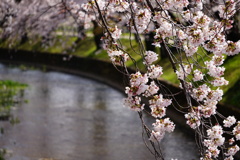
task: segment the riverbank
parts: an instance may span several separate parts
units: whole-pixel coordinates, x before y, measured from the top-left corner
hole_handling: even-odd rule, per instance
[[[42,43],[41,39],[30,40],[23,43],[17,42],[5,41],[0,43],[0,48],[10,49],[15,50],[21,50],[38,53],[46,53],[57,54],[61,53],[67,56],[74,56],[86,58],[92,58],[109,62],[109,58],[107,52],[101,49],[97,50],[94,40],[93,36],[89,35],[83,39],[77,42],[77,37],[68,36],[64,36],[58,35],[54,39],[50,46]],[[240,91],[238,90],[240,83],[240,67],[239,69],[240,54],[233,56],[229,56],[225,61],[223,66],[226,68],[224,75],[225,79],[229,81],[229,85],[224,86],[220,87],[223,89],[224,93],[223,100],[222,98],[221,103],[227,104],[234,108],[235,107],[240,109],[240,105],[239,101],[240,97]],[[121,39],[123,48],[126,48],[129,53],[135,60],[135,62],[127,61],[126,66],[135,69],[137,64],[137,68],[144,71],[145,67],[142,63],[141,56],[137,52],[139,47],[135,40],[133,39],[130,40],[127,34]],[[164,73],[161,77],[165,80],[171,83],[178,85],[179,83],[175,73],[174,73],[171,65],[169,62],[168,58],[161,57],[157,64],[160,64],[163,68]],[[208,55],[202,48],[197,51],[200,56],[197,58],[207,59]],[[158,47],[155,51],[161,55],[159,48]],[[177,53],[175,58],[181,58]]]
[[[39,68],[43,70],[55,70],[72,74],[77,75],[83,76],[100,81],[113,87],[124,93],[124,87],[127,82],[127,78],[121,73],[117,71],[118,70],[120,71],[124,69],[121,67],[117,67],[117,70],[115,66],[108,62],[89,58],[83,58],[69,55],[57,54],[40,53],[27,51],[22,51],[20,50],[16,51],[12,50],[0,49],[0,62],[5,64],[12,65],[25,65],[34,67]],[[186,121],[182,113],[176,111],[173,107],[169,107],[167,111],[167,115],[185,132],[190,136],[194,137],[194,132],[187,124],[186,126]],[[185,101],[185,96],[180,88],[163,80],[160,80],[160,83],[168,88],[170,92],[174,93],[178,93],[175,98],[179,104],[184,105]],[[218,107],[218,111],[223,115],[234,115],[238,119],[240,119],[240,113],[239,109],[227,105],[219,104]],[[133,72],[131,69],[128,71]]]
[[[75,56],[60,54],[53,54],[24,51],[20,50],[16,51],[14,50],[0,49],[0,62],[8,64],[17,64],[19,65],[24,64],[34,66],[39,68],[51,70],[56,70],[77,75],[85,76],[99,81],[107,84],[117,89],[123,93],[124,92],[124,88],[127,83],[127,78],[123,74],[119,72],[125,69],[118,66],[117,68],[111,63],[105,61],[88,58],[84,58]],[[164,80],[160,80],[160,83],[165,86],[173,93],[180,93],[175,96],[176,100],[177,98],[178,103],[183,104],[185,97],[179,87]],[[240,110],[231,106],[228,106],[224,104],[219,104],[218,110],[221,114],[226,115],[233,115],[240,119]],[[133,70],[129,69],[129,73],[134,72]],[[175,118],[179,120],[181,118]]]

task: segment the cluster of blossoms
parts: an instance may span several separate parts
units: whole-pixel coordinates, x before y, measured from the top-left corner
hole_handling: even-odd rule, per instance
[[[84,7],[94,11],[101,19],[101,24],[105,29],[105,34],[103,39],[104,47],[113,63],[124,66],[126,61],[129,60],[130,53],[124,50],[122,46],[120,37],[124,29],[137,35],[135,37],[141,49],[140,54],[146,69],[146,73],[137,72],[129,75],[129,85],[124,89],[127,96],[124,101],[125,106],[135,111],[140,112],[148,105],[151,111],[150,114],[157,120],[153,125],[153,129],[149,138],[153,142],[162,140],[166,132],[173,132],[175,125],[169,118],[165,118],[167,107],[172,104],[172,99],[168,99],[161,91],[157,79],[163,74],[163,70],[161,66],[154,64],[158,59],[158,55],[153,51],[146,51],[141,42],[142,38],[141,34],[150,33],[154,33],[154,41],[152,45],[157,47],[168,46],[176,47],[182,55],[181,60],[177,61],[178,57],[168,52],[173,68],[178,68],[175,71],[182,87],[188,97],[189,101],[198,102],[193,107],[192,103],[188,103],[188,112],[185,113],[186,123],[192,128],[197,130],[200,126],[204,128],[206,132],[201,132],[202,136],[207,138],[201,141],[202,145],[207,149],[202,153],[202,159],[207,159],[218,158],[220,152],[220,148],[224,148],[224,159],[232,159],[233,155],[239,150],[238,146],[233,144],[235,141],[240,139],[239,123],[233,129],[232,134],[236,137],[229,139],[229,143],[230,147],[224,147],[226,140],[224,136],[224,131],[221,125],[209,126],[210,122],[211,116],[217,116],[217,104],[222,99],[223,91],[220,87],[224,85],[228,85],[228,81],[223,77],[225,69],[222,65],[226,57],[240,53],[240,41],[233,42],[226,39],[225,32],[231,28],[233,23],[232,17],[236,9],[236,2],[233,0],[227,0],[223,3],[215,4],[214,11],[219,11],[220,20],[215,18],[210,14],[206,14],[203,8],[207,1],[193,0],[194,1],[182,0],[162,0],[152,1],[146,0],[142,1],[112,0],[107,1],[101,0],[93,0]],[[228,128],[237,122],[234,117],[228,117],[224,122],[224,127]],[[206,59],[198,57],[203,56],[198,53],[200,49],[209,52]],[[115,20],[118,25],[112,25]],[[198,59],[202,59],[203,63],[195,63],[201,61]],[[171,57],[175,57],[176,61],[174,61]],[[179,67],[174,65],[179,64]]]
[[[153,18],[153,20],[159,24],[159,26],[156,30],[156,36],[155,34],[154,39],[157,41],[154,44],[155,46],[160,47],[160,42],[161,44],[163,38],[164,39],[167,37],[175,36],[176,34],[174,29],[173,28],[172,24],[168,21],[166,20],[170,18],[168,14],[168,12],[157,12]]]
[[[158,120],[158,118],[154,124],[153,122],[153,126],[154,130],[153,130],[151,135],[150,140],[154,142],[155,141],[160,141],[164,136],[166,131],[167,132],[173,132],[174,128],[175,130],[175,124],[168,118],[164,118],[166,119],[162,119]]]
[[[124,12],[128,9],[130,5],[129,4],[126,0],[111,0],[110,6],[109,6],[111,10],[114,10],[112,12],[116,11],[117,12]]]
[[[18,40],[27,35],[30,37],[30,36],[35,37],[33,36],[40,35],[45,36],[52,30],[53,30],[58,26],[61,21],[58,15],[57,14],[57,10],[51,10],[51,6],[53,2],[56,6],[60,7],[57,4],[57,0],[53,0],[51,4],[51,2],[47,1],[43,1],[41,2],[36,0],[28,1],[1,0],[0,9],[0,38],[7,39],[14,41],[14,40]],[[46,10],[47,7],[49,9],[45,12],[49,15],[48,16],[44,16],[46,15],[41,13],[41,11]],[[41,14],[41,18],[39,15],[39,14]],[[51,21],[53,23],[48,23]]]
[[[105,33],[105,37],[103,37],[103,48],[107,50],[108,55],[113,63],[119,65],[123,65],[129,58],[128,54],[124,53],[123,51],[118,48],[117,47],[118,44],[116,42],[121,36],[122,32],[123,31],[116,26],[115,27],[109,28],[108,29],[109,32],[107,32]]]
[[[189,1],[185,0],[170,0],[172,1],[166,0],[159,0],[159,4],[160,2],[161,4],[163,8],[163,9],[168,10],[172,9],[174,10],[183,9],[183,8],[188,6],[189,5]]]
[[[237,140],[240,140],[240,121],[238,121],[236,127],[234,127],[233,132],[234,137],[235,136]]]
[[[206,66],[206,67],[208,70],[208,74],[213,77],[214,77],[214,80],[210,83],[214,86],[219,86],[228,85],[228,81],[223,77],[220,76],[224,75],[225,68],[224,67],[220,67],[221,63],[222,65],[224,60],[223,58],[225,57],[221,56],[213,56],[211,61],[207,61],[205,62]]]
[[[185,115],[186,120],[187,118],[187,122],[186,122],[191,128],[195,129],[200,126],[201,122],[201,119],[199,114],[197,114],[199,113],[193,110],[195,109],[192,109],[192,111],[186,114]]]
[[[191,73],[192,69],[192,65],[187,65],[181,64],[183,65],[179,65],[179,69],[180,70],[176,71],[176,73],[178,77],[178,79],[185,80],[187,76]]]
[[[159,94],[159,88],[156,84],[154,80],[155,79],[159,78],[159,75],[160,77],[162,73],[162,69],[160,66],[156,66],[152,63],[159,59],[156,53],[151,51],[146,51],[143,64],[149,65],[147,73],[143,74],[142,75],[139,71],[134,74],[130,74],[130,86],[125,88],[127,89],[125,91],[128,96],[125,100],[125,106],[126,106],[135,111],[140,111],[144,109],[145,104],[141,101],[141,97],[145,97],[150,99],[148,103],[151,110],[151,115],[156,118],[156,123],[153,123],[154,129],[151,134],[150,140],[153,141],[157,140],[160,141],[163,137],[164,136],[166,131],[168,132],[172,132],[173,131],[175,126],[174,123],[169,120],[169,118],[161,119],[159,118],[163,118],[166,114],[166,107],[172,104],[172,100],[170,99],[163,98],[163,94]]]
[[[162,95],[163,94],[157,95],[156,95],[152,97],[154,98],[149,100],[150,107],[152,111],[151,113],[153,117],[158,118],[156,117],[160,118],[164,117],[166,114],[166,107],[170,105],[172,103],[171,99],[164,99]]]
[[[211,59],[210,61],[206,61],[205,63],[205,67],[209,76],[213,77],[213,79],[209,84],[205,83],[197,87],[196,84],[193,88],[193,85],[187,85],[187,90],[189,94],[190,92],[191,97],[195,99],[199,104],[198,106],[194,106],[189,113],[185,114],[185,118],[187,119],[187,123],[191,128],[195,129],[201,125],[202,125],[202,119],[207,118],[217,113],[217,106],[218,102],[222,99],[223,93],[223,92],[220,88],[214,89],[211,88],[211,85],[215,87],[218,87],[229,84],[227,83],[229,82],[225,80],[223,76],[225,68],[220,66],[221,65],[222,65],[224,60],[224,56],[220,55],[214,55]],[[193,65],[179,65],[179,69],[176,73],[179,79],[188,81],[187,80],[191,79],[188,75],[192,75],[192,81],[197,82],[201,82],[204,80],[204,76],[205,76],[201,71],[197,69],[193,70]]]
[[[121,65],[122,62],[126,62],[128,59],[129,58],[127,54],[126,54],[121,51],[111,50],[109,48],[108,53],[108,54],[112,62],[115,64]]]
[[[199,45],[201,45],[207,50],[211,52],[216,55],[220,55],[224,53],[228,55],[232,55],[236,54],[240,52],[239,45],[240,41],[237,42],[227,41],[226,38],[223,33],[226,29],[230,29],[232,27],[226,28],[223,27],[227,25],[222,23],[224,22],[220,22],[210,18],[210,17],[205,14],[200,10],[195,12],[187,10],[182,12],[182,17],[187,20],[193,22],[193,26],[181,29],[178,29],[178,33],[179,39],[182,41],[184,52],[185,50],[186,56],[191,56],[195,53],[196,53]],[[235,5],[232,5],[232,8],[230,7],[225,8],[225,12],[224,12],[226,16],[224,20],[222,21],[228,21],[230,17],[231,17],[233,12],[232,11],[234,7],[235,9]],[[226,1],[226,5],[228,3],[235,4],[234,1]]]
[[[122,34],[121,29],[120,29],[116,26],[110,30],[111,32],[111,37],[116,40],[120,38],[121,34]]]
[[[208,118],[211,116],[216,114],[217,113],[216,108],[217,110],[217,103],[221,100],[223,95],[223,91],[222,90],[218,88],[214,90],[205,84],[201,85],[197,88],[192,88],[191,92],[192,97],[198,101],[200,103],[199,106],[195,107],[193,107],[192,111],[186,114],[185,117],[187,120],[187,124],[190,125],[191,128],[195,129],[201,125],[201,119],[204,118]]]
[[[223,136],[223,130],[221,126],[217,125],[214,126],[210,129],[207,130],[207,133],[208,139],[206,139],[204,140],[204,144],[207,148],[206,153],[204,156],[205,160],[207,158],[211,159],[212,157],[217,158],[220,152],[220,149],[219,151],[218,147],[223,145],[225,140],[225,138]]]
[[[163,73],[162,67],[154,63],[158,61],[158,54],[153,51],[146,51],[145,47],[142,42],[144,34],[153,33],[154,41],[152,45],[167,48],[167,53],[182,88],[186,94],[187,100],[197,102],[196,104],[188,103],[188,109],[185,113],[186,122],[191,128],[195,129],[204,128],[206,132],[201,132],[202,137],[208,137],[200,142],[206,147],[202,159],[207,159],[218,158],[221,147],[224,151],[224,159],[231,160],[239,148],[234,142],[240,140],[240,122],[231,116],[227,118],[223,121],[223,127],[219,125],[212,126],[210,120],[212,115],[217,116],[217,104],[222,99],[223,91],[220,87],[224,85],[228,85],[228,81],[223,77],[225,69],[222,65],[226,56],[232,56],[240,53],[240,40],[234,42],[227,39],[226,33],[233,27],[233,17],[237,9],[238,0],[228,0],[214,3],[212,9],[219,17],[215,18],[211,12],[204,9],[208,2],[199,0],[157,0],[153,1],[147,0],[132,1],[126,0],[90,0],[86,3],[78,4],[77,0],[65,1],[58,0],[46,1],[44,5],[40,5],[40,1],[34,0],[30,1],[24,5],[23,1],[16,6],[14,0],[4,0],[0,5],[0,25],[1,29],[0,36],[9,37],[10,33],[16,30],[14,36],[19,35],[24,35],[26,30],[35,29],[40,35],[45,36],[58,27],[61,21],[67,22],[68,18],[62,19],[68,13],[75,17],[76,22],[84,26],[84,29],[91,27],[93,21],[98,23],[104,30],[103,39],[103,47],[107,52],[112,62],[116,65],[126,66],[125,63],[130,59],[134,59],[128,50],[125,49],[121,42],[121,38],[122,32],[129,31],[129,35],[136,34],[135,39],[137,43],[139,50],[134,48],[131,43],[132,51],[142,56],[143,64],[146,69],[145,73],[136,70],[136,73],[130,74],[126,71],[125,75],[129,75],[129,85],[124,89],[127,96],[124,101],[125,106],[135,111],[140,112],[148,105],[150,109],[150,114],[157,120],[153,125],[153,129],[149,138],[153,142],[161,140],[166,132],[173,132],[175,125],[169,118],[165,118],[167,109],[172,104],[172,100],[161,92],[160,83],[158,79]],[[227,141],[224,137],[225,131],[223,130],[233,128],[231,134],[235,137],[228,140],[230,147],[223,147]],[[45,8],[50,8],[57,5],[60,9],[56,10],[52,13],[46,11],[46,15],[39,13]],[[170,46],[176,49],[179,55],[172,55]],[[202,50],[207,51],[206,58],[197,51]],[[32,23],[34,16],[39,18],[39,23]],[[46,28],[45,21],[52,22]],[[54,22],[50,17],[56,17]],[[27,6],[33,10],[27,10]],[[33,24],[39,27],[32,27]]]
[[[149,65],[153,63],[154,61],[158,60],[158,56],[155,52],[151,51],[147,51],[145,54],[145,61],[143,63],[147,65]]]
[[[238,122],[238,123],[233,129],[232,134],[236,137],[234,138],[229,139],[228,144],[229,145],[227,148],[223,148],[224,143],[227,143],[224,137],[223,136],[224,132],[223,128],[219,125],[216,125],[211,128],[207,130],[207,139],[204,140],[204,146],[208,149],[206,149],[204,157],[201,159],[208,160],[206,159],[218,158],[220,153],[220,149],[225,150],[224,155],[226,156],[224,160],[233,160],[233,156],[240,150],[239,146],[237,144],[233,144],[235,143],[235,138],[238,142],[240,140],[238,134],[235,133],[240,131],[239,124],[240,122]],[[229,128],[233,126],[236,122],[236,120],[234,116],[229,116],[223,121],[224,127]]]
[[[149,24],[151,19],[151,12],[147,9],[140,9],[136,11],[136,13],[134,21],[135,24],[133,26],[137,27],[132,29],[134,30],[133,31],[140,33],[144,32],[145,30]]]
[[[203,74],[202,72],[197,69],[193,71],[194,73],[193,81],[196,81],[194,82],[199,81],[203,80],[204,75]]]
[[[93,14],[88,14],[89,10],[91,9],[92,5],[87,4],[83,4],[81,5],[76,2],[72,0],[71,1],[67,1],[67,8],[75,18],[76,20],[79,24],[83,24],[83,25],[85,29],[89,29],[92,25],[91,26],[92,21],[96,20],[96,16],[92,15]]]
[[[224,127],[230,127],[237,122],[236,121],[236,120],[234,116],[230,116],[223,121],[224,125]]]
[[[147,74],[150,78],[155,79],[159,78],[163,73],[162,71],[162,67],[157,65],[151,65],[148,67],[148,71],[149,71]]]
[[[234,0],[227,0],[225,3],[225,5],[221,5],[217,6],[217,10],[219,11],[219,15],[221,18],[228,19],[230,18],[235,14],[236,10],[236,4]]]

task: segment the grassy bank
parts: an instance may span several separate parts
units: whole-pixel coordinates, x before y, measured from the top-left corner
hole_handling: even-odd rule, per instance
[[[108,62],[108,56],[105,50],[96,50],[96,48],[93,37],[91,36],[86,37],[85,39],[76,43],[77,38],[75,37],[58,36],[49,46],[44,46],[38,38],[34,41],[28,41],[24,43],[20,44],[21,43],[16,43],[13,45],[8,45],[11,43],[7,41],[0,43],[0,48],[11,48],[32,51],[40,52],[59,53],[78,56],[83,57],[89,57],[103,60]],[[235,106],[240,108],[240,92],[238,89],[240,86],[240,64],[239,66],[240,59],[240,55],[235,56],[227,58],[224,65],[226,69],[225,72],[225,78],[229,81],[229,85],[223,87],[225,94],[223,98],[222,102],[226,104]],[[130,52],[132,56],[135,60],[135,64],[132,62],[128,62],[126,66],[135,68],[137,63],[138,69],[144,70],[144,67],[141,63],[141,57],[137,54],[138,50],[138,45],[135,40],[131,40],[131,44],[129,39],[126,38],[121,40],[123,48]],[[163,73],[162,78],[172,83],[178,84],[179,83],[168,59],[166,58],[159,60],[158,64],[162,66],[164,70],[164,75]],[[194,58],[197,59],[201,58],[205,59],[207,55],[200,50],[198,52],[202,57],[199,56]],[[132,47],[136,52],[131,49]],[[175,57],[178,58],[180,57]]]

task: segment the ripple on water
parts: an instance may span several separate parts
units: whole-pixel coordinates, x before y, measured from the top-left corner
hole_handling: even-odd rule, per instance
[[[16,68],[10,68],[0,65],[0,69],[1,79],[9,79],[29,84],[29,88],[25,92],[25,98],[29,100],[29,103],[20,105],[13,113],[22,121],[13,127],[5,124],[6,130],[6,134],[0,137],[0,145],[12,152],[8,159],[11,160],[104,160],[145,160],[154,159],[145,146],[142,140],[141,133],[141,125],[136,113],[122,107],[122,100],[124,97],[122,94],[106,85],[95,81],[80,77],[57,72],[42,72],[38,70],[32,70],[22,71]],[[162,142],[162,146],[166,159],[175,158],[179,160],[186,160],[197,159],[197,153],[195,143],[184,134],[177,129],[177,131],[168,135]],[[153,120],[147,120],[149,124]]]

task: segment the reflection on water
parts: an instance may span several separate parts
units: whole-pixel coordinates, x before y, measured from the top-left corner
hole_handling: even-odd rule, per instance
[[[10,69],[0,65],[0,71],[1,79],[9,79],[29,84],[28,88],[25,92],[25,98],[29,100],[29,103],[17,108],[13,113],[20,119],[21,123],[11,128],[8,124],[4,124],[6,128],[6,134],[0,137],[0,145],[12,152],[8,160],[39,160],[43,158],[51,158],[55,160],[145,160],[154,159],[145,146],[142,140],[141,133],[141,125],[137,114],[122,107],[122,94],[106,85],[87,79],[71,75],[56,72],[26,71],[22,71],[18,69]],[[197,159],[197,154],[194,142],[181,132],[178,131],[168,135],[163,141],[163,149],[167,159],[178,157],[178,160],[186,160]]]

